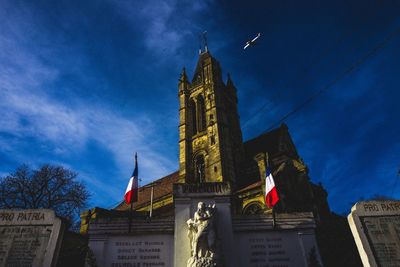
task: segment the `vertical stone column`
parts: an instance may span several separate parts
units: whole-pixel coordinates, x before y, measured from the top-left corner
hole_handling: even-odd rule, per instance
[[[239,266],[239,260],[237,254],[235,250],[235,246],[232,222],[231,207],[231,202],[229,197],[217,197],[214,199],[216,206],[218,219],[217,217],[218,224],[217,228],[218,242],[220,242],[220,246],[222,259],[226,266],[233,267]]]
[[[258,153],[254,158],[255,162],[256,161],[259,168],[260,179],[263,181],[265,181],[266,174],[266,155],[263,151],[263,153]],[[262,184],[263,195],[265,195],[265,182]]]
[[[191,217],[190,210],[191,212],[191,200],[188,198],[175,198],[175,217],[174,240],[174,267],[187,267],[187,262],[190,257],[190,242],[188,236],[188,232],[186,224],[187,220]]]

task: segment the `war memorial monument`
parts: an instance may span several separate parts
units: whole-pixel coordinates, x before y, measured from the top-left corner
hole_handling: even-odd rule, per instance
[[[298,154],[285,124],[253,139],[243,142],[237,106],[238,100],[235,86],[229,74],[226,83],[223,79],[220,64],[205,47],[199,54],[198,62],[190,81],[184,68],[178,83],[179,111],[179,170],[138,189],[138,201],[134,203],[132,213],[129,206],[122,201],[117,207],[111,210],[93,208],[81,214],[81,233],[88,237],[89,255],[87,266],[137,267],[158,266],[194,267],[207,266],[281,266],[322,266],[315,234],[316,221],[330,212],[326,198],[327,194],[321,185],[313,184],[310,180],[307,168]],[[271,168],[280,199],[273,212],[265,204],[265,181],[267,164]]]
[[[55,214],[53,210],[42,209],[24,210],[15,210],[5,209],[0,211],[0,267],[9,266],[30,266],[35,267],[50,266],[56,266],[65,228],[65,223],[59,218]]]
[[[400,201],[386,200],[382,201],[362,201],[355,204],[352,208],[348,218],[349,223],[362,261],[364,266],[400,266]]]

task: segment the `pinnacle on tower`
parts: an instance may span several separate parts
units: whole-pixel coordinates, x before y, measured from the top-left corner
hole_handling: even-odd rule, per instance
[[[186,73],[186,71],[185,67],[183,67],[181,75],[179,81],[182,82],[187,82],[188,80]]]
[[[227,86],[230,87],[234,87],[233,81],[231,79],[230,73],[228,73],[227,76]]]

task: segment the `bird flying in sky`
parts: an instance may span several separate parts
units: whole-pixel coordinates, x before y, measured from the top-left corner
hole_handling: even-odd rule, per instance
[[[260,37],[260,33],[258,33],[256,37],[251,40],[247,41],[243,49],[244,49],[244,50],[250,46],[253,46],[258,38]]]

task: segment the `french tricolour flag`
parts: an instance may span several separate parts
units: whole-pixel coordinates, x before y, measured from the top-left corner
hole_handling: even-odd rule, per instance
[[[277,192],[273,177],[269,166],[268,165],[266,172],[266,184],[265,188],[266,188],[265,202],[268,207],[271,208],[279,201],[279,197]]]
[[[138,172],[137,153],[135,156],[135,167],[131,177],[128,184],[124,197],[126,204],[130,204],[134,202],[137,202],[138,198]]]

